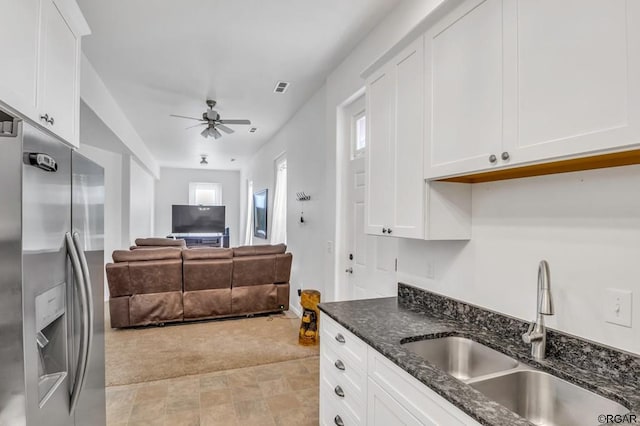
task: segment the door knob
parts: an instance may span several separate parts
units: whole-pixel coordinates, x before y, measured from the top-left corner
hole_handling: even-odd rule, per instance
[[[350,267],[346,269],[345,272],[351,274],[353,274],[353,269],[354,268]]]
[[[497,157],[496,156],[492,154],[489,158],[489,162],[493,164],[494,163],[496,163],[497,159]]]
[[[502,160],[506,161],[509,160],[510,156],[508,152],[504,151],[501,155]]]

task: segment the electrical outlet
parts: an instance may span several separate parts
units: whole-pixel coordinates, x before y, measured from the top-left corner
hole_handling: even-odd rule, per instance
[[[621,325],[627,327],[631,327],[632,309],[632,291],[613,289],[610,288],[605,290],[605,313],[604,317],[606,322]]]

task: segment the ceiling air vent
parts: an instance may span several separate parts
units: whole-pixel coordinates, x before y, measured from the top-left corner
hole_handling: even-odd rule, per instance
[[[276,85],[274,89],[274,93],[285,93],[289,86],[289,82],[279,81]]]
[[[257,127],[252,127],[249,129],[249,133],[255,133],[257,131]]]

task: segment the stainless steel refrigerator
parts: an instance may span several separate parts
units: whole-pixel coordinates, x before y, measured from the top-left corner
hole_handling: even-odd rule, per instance
[[[105,424],[104,295],[103,263],[104,219],[104,177],[102,169],[55,138],[18,117],[0,109],[0,425],[100,426]]]

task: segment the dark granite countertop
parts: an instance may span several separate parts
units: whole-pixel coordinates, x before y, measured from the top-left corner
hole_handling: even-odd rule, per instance
[[[422,301],[422,291],[409,286],[401,285],[399,298],[387,298],[325,303],[319,305],[322,311],[411,375],[482,424],[501,426],[532,425],[530,422],[485,396],[468,385],[428,363],[402,346],[401,342],[449,336],[453,335],[467,337],[500,351],[534,368],[547,372],[618,402],[631,410],[635,414],[640,413],[640,384],[636,375],[640,358],[581,340],[579,344],[572,340],[579,340],[557,332],[549,336],[548,357],[541,361],[534,360],[529,353],[529,347],[520,340],[520,336],[526,329],[526,323],[509,317],[439,296],[434,296],[439,302]],[[584,354],[597,353],[592,365]],[[414,291],[420,292],[417,303]],[[597,419],[593,419],[592,425],[600,424]],[[612,368],[610,375],[606,365]],[[557,358],[554,352],[562,353]]]

